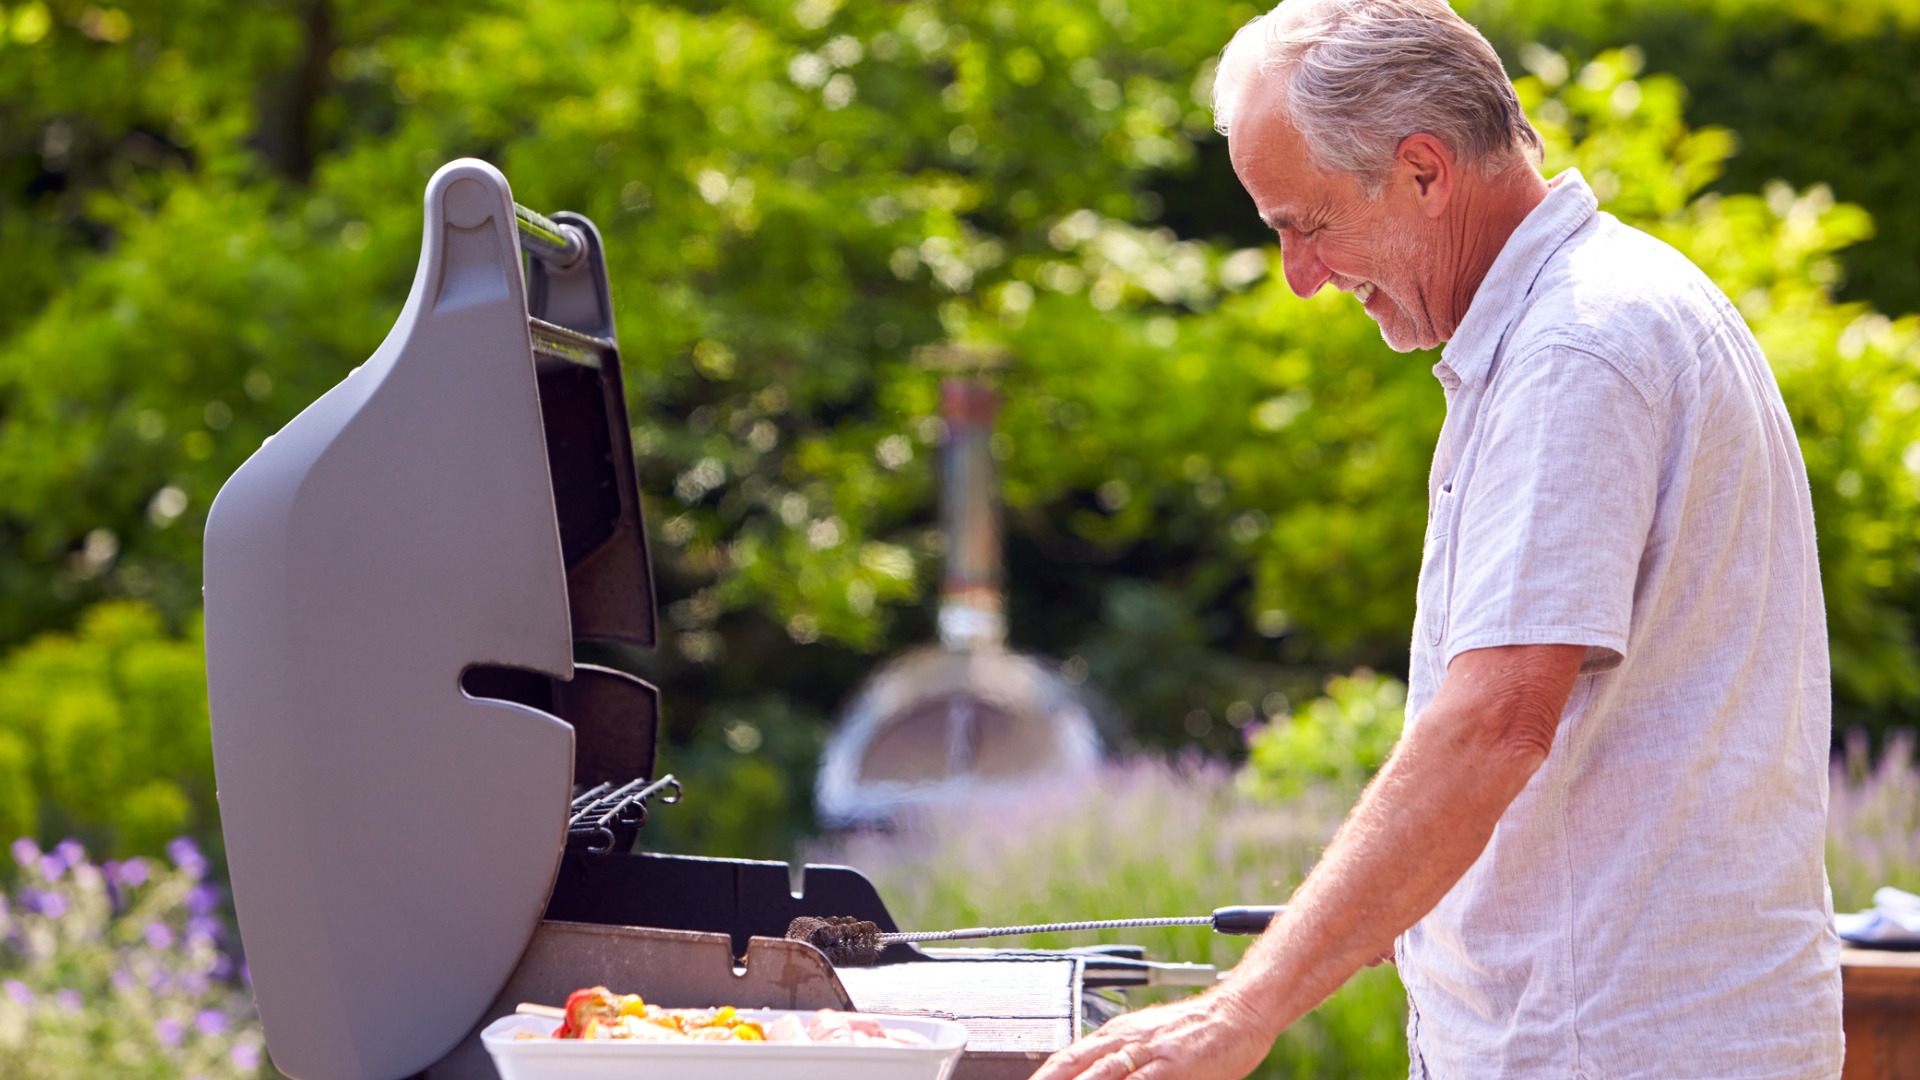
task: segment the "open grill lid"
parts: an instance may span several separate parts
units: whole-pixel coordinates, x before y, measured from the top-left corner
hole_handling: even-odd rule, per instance
[[[654,689],[622,671],[573,663],[582,639],[652,646],[655,613],[599,239],[590,222],[564,214],[551,221],[517,210],[504,177],[484,161],[460,160],[441,168],[427,185],[423,255],[404,312],[375,355],[266,442],[228,481],[209,513],[205,550],[206,637],[213,748],[237,913],[274,1062],[293,1076],[383,1079],[416,1073],[449,1051],[504,985],[540,921],[567,838],[569,798],[604,781],[614,789],[653,772],[657,708]]]

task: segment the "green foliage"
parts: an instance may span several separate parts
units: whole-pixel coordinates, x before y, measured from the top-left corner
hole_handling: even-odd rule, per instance
[[[218,838],[201,644],[197,622],[183,638],[168,634],[151,608],[122,600],[91,608],[74,635],[48,634],[6,656],[0,664],[0,834],[84,837],[96,850],[119,853],[157,852],[168,839],[183,833]]]
[[[1843,198],[1869,210],[1878,234],[1846,252],[1846,295],[1893,313],[1920,312],[1920,268],[1911,255],[1920,242],[1920,200],[1909,163],[1920,150],[1920,128],[1914,124],[1914,102],[1920,99],[1920,7],[1906,0],[1830,4],[1821,0],[1611,0],[1601,3],[1567,0],[1467,0],[1458,10],[1482,27],[1509,58],[1523,59],[1526,43],[1542,41],[1586,55],[1631,44],[1643,49],[1650,68],[1677,76],[1691,91],[1687,115],[1693,124],[1723,126],[1739,133],[1739,147],[1716,191],[1754,193],[1778,178],[1800,187],[1826,182]]]
[[[8,5],[0,45],[0,259],[25,268],[0,310],[0,647],[71,631],[92,604],[132,597],[180,627],[195,618],[200,526],[219,483],[270,433],[372,351],[400,306],[417,256],[420,190],[434,166],[466,152],[500,163],[527,205],[585,211],[606,234],[668,636],[663,655],[645,663],[669,701],[667,767],[697,766],[803,831],[809,745],[877,654],[926,638],[939,554],[932,518],[937,376],[913,351],[943,341],[1007,349],[1000,434],[1016,644],[1067,659],[1140,743],[1237,752],[1240,728],[1337,671],[1403,669],[1428,464],[1444,406],[1423,358],[1391,355],[1358,307],[1335,295],[1298,302],[1269,270],[1270,248],[1215,242],[1193,215],[1253,221],[1238,192],[1201,207],[1221,151],[1205,108],[1207,63],[1253,5],[979,0],[950,4],[509,0],[455,10],[313,0],[245,7],[153,0],[112,10],[64,2]],[[1536,48],[1522,92],[1553,147],[1551,167],[1582,166],[1611,210],[1686,249],[1740,304],[1769,350],[1804,439],[1819,517],[1840,705],[1853,718],[1920,719],[1912,371],[1915,325],[1834,300],[1842,247],[1868,234],[1867,216],[1812,189],[1709,195],[1737,142],[1727,131],[1687,127],[1681,86],[1614,52],[1587,66]],[[795,749],[751,768],[723,732],[772,697]],[[94,802],[27,802],[10,788],[0,810],[48,829],[109,829]],[[29,775],[43,751],[0,728],[0,775]],[[209,820],[190,782],[168,773],[184,799],[160,813],[187,829]],[[1592,18],[1639,18],[1648,5],[1623,3]],[[105,787],[61,780],[89,800]]]
[[[1283,718],[1277,718],[1250,734],[1248,759],[1238,779],[1242,790],[1253,797],[1276,801],[1296,799],[1316,785],[1329,784],[1336,790],[1355,794],[1385,761],[1402,732],[1407,689],[1399,680],[1362,669],[1345,676],[1334,676],[1327,681],[1325,694]]]
[[[797,713],[790,703],[778,697],[765,696],[707,711],[689,744],[673,748],[667,768],[683,781],[687,792],[685,805],[655,805],[645,835],[647,849],[725,857],[790,859],[797,845],[814,832],[811,779],[820,748],[821,718]]]

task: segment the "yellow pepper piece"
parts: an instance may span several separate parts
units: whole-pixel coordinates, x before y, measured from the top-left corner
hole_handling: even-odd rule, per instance
[[[646,1004],[639,995],[627,995],[622,998],[618,1011],[619,1015],[646,1016]]]

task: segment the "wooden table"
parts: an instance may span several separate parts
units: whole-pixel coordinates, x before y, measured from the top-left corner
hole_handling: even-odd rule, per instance
[[[1841,1080],[1920,1080],[1920,953],[1842,948],[1842,968],[1846,1054]]]

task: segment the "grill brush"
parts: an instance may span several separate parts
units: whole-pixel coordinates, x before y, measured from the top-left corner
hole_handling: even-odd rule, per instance
[[[883,932],[872,922],[847,916],[799,917],[791,922],[785,937],[815,946],[838,966],[864,966],[876,962],[885,948],[891,944],[965,940],[1071,931],[1187,926],[1209,926],[1217,933],[1242,935],[1259,934],[1285,906],[1234,906],[1217,909],[1209,916],[1153,918],[1072,922],[1000,927],[976,927],[941,931]]]

